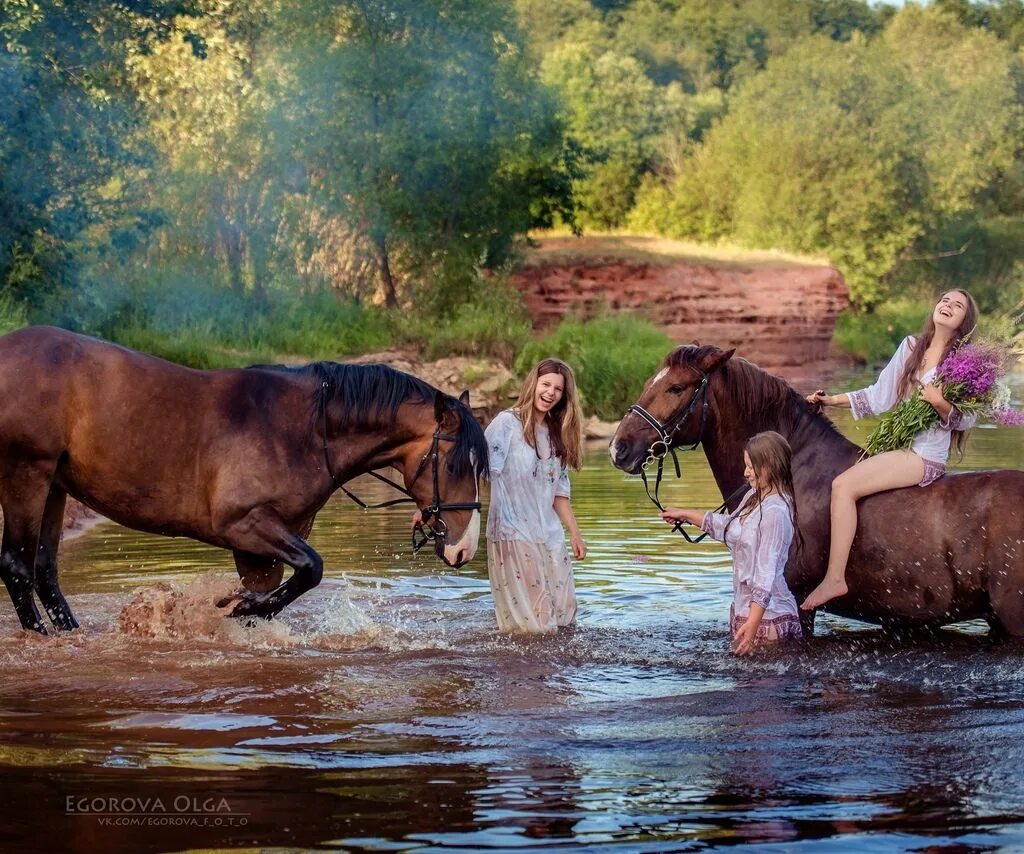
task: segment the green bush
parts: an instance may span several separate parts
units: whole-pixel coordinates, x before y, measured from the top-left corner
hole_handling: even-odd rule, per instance
[[[609,315],[589,321],[568,318],[545,337],[531,342],[524,347],[515,363],[516,372],[524,376],[535,363],[549,356],[560,358],[572,366],[576,375],[585,411],[606,420],[618,420],[640,394],[644,383],[654,372],[674,344],[666,334],[648,321],[629,315]]]
[[[351,299],[325,289],[304,293],[277,288],[258,296],[208,284],[179,270],[138,280],[92,282],[78,293],[74,302],[53,313],[58,324],[197,368],[240,366],[257,362],[274,362],[289,357],[336,360],[348,355],[389,347],[394,338],[393,322],[383,310],[362,306]]]
[[[520,294],[504,277],[481,281],[461,304],[431,304],[426,299],[422,308],[413,308],[395,317],[396,337],[422,349],[425,358],[432,359],[448,355],[472,355],[489,356],[510,362],[531,333],[531,323]]]
[[[27,309],[23,302],[19,301],[9,290],[2,290],[0,294],[0,334],[6,334],[27,324]]]

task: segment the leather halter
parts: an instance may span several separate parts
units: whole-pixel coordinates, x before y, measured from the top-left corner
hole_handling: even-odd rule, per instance
[[[668,419],[664,424],[645,409],[637,404],[630,406],[626,414],[635,413],[657,432],[658,438],[649,447],[647,456],[641,468],[640,474],[647,496],[661,512],[665,509],[658,496],[663,477],[665,457],[671,454],[677,479],[681,477],[680,463],[676,454],[675,437],[694,411],[698,404],[702,402],[700,426],[696,440],[688,447],[677,449],[693,451],[701,444],[706,425],[709,403],[707,397],[709,375],[692,367],[701,377],[700,384],[687,405]],[[673,526],[673,532],[677,531],[691,544],[699,543],[707,536],[706,532],[692,539],[682,527],[684,522],[680,521]],[[747,490],[749,486],[744,483],[727,498],[715,512],[726,509],[730,501]],[[654,491],[652,495],[647,477],[647,470],[653,463],[657,463]]]
[[[441,433],[441,422],[437,423],[430,448],[421,460],[413,477],[406,487],[374,471],[364,472],[407,496],[371,505],[362,501],[344,485],[334,473],[331,467],[328,449],[326,405],[326,399],[329,382],[323,381],[319,403],[322,426],[322,444],[326,470],[336,488],[344,492],[352,501],[363,509],[379,509],[405,503],[416,503],[411,490],[429,463],[431,467],[433,492],[431,503],[425,507],[418,507],[421,519],[414,525],[412,536],[412,549],[415,554],[428,542],[435,541],[435,552],[443,557],[448,528],[441,516],[441,512],[462,510],[479,511],[482,507],[481,502],[446,503],[441,501],[439,485],[439,442],[444,441],[456,442],[457,436]]]

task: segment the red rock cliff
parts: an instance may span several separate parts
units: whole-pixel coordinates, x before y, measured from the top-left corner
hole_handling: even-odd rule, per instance
[[[570,312],[587,317],[605,308],[636,312],[663,326],[670,337],[678,343],[697,342],[737,348],[739,354],[770,371],[789,376],[813,374],[827,367],[836,317],[848,303],[848,291],[840,273],[832,267],[776,262],[768,264],[719,263],[669,258],[655,262],[592,258],[575,262],[540,257],[513,278],[539,328],[556,322]]]

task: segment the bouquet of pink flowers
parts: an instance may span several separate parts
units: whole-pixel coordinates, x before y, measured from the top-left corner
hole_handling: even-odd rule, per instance
[[[1024,415],[1010,407],[1010,390],[1002,380],[1005,374],[1006,356],[1000,348],[988,344],[968,343],[952,351],[937,369],[934,384],[942,387],[943,396],[962,413],[976,415],[1003,425],[1024,425]],[[867,452],[873,455],[887,451],[910,448],[916,434],[939,424],[940,418],[935,409],[922,398],[918,388],[911,398],[884,415],[875,430],[869,435],[866,445]]]

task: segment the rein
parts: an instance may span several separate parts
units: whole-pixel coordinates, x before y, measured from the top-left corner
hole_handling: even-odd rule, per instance
[[[665,457],[671,454],[677,479],[681,477],[681,469],[676,450],[694,451],[701,444],[706,425],[709,403],[707,397],[709,375],[701,372],[701,382],[687,406],[675,414],[664,424],[638,404],[630,406],[627,414],[634,413],[640,417],[658,433],[658,438],[649,447],[647,457],[641,467],[640,475],[648,498],[661,512],[665,510],[659,496],[660,488],[663,479]],[[674,443],[676,433],[686,422],[697,406],[702,401],[700,428],[696,440],[686,448],[675,448]],[[693,539],[683,528],[684,522],[680,520],[673,525],[672,532],[679,532],[688,543],[697,544],[708,536],[707,531]],[[713,512],[718,513],[727,508],[730,501],[747,491],[750,487],[744,482]],[[653,495],[647,476],[647,470],[653,463],[657,464]]]
[[[431,504],[426,507],[419,507],[420,519],[414,526],[412,534],[412,549],[415,554],[428,542],[433,541],[439,544],[436,549],[442,548],[447,535],[447,525],[441,517],[441,512],[462,510],[479,511],[482,507],[481,502],[445,503],[441,501],[439,485],[439,442],[444,441],[456,442],[457,436],[441,433],[440,421],[434,433],[430,450],[424,455],[412,479],[406,487],[372,470],[365,473],[390,486],[407,497],[394,499],[371,505],[363,501],[346,487],[333,472],[329,458],[327,434],[326,396],[329,385],[325,380],[322,385],[319,403],[323,431],[322,445],[326,470],[336,488],[340,490],[361,509],[381,509],[405,503],[416,504],[416,500],[410,491],[426,468],[427,462],[431,463],[433,494]]]

